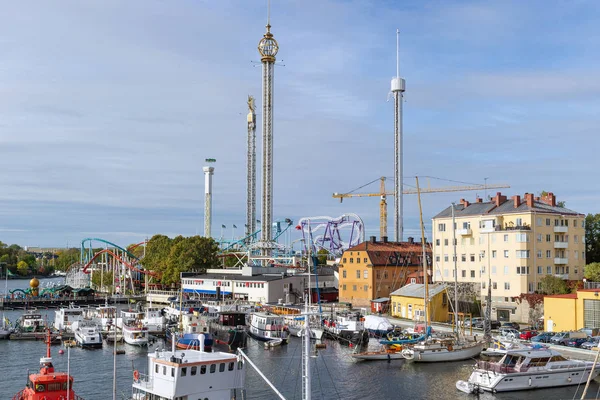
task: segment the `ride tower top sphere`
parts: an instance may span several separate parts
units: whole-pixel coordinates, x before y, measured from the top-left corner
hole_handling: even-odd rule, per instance
[[[262,166],[262,194],[261,215],[262,219],[260,247],[262,256],[270,258],[273,247],[272,227],[273,217],[273,105],[274,83],[274,66],[279,48],[278,44],[270,30],[270,6],[269,4],[266,32],[258,44],[258,51],[261,57],[262,67],[262,145],[263,149]]]

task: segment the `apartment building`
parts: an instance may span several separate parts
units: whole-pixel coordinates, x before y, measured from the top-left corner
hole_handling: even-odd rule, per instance
[[[585,262],[585,215],[558,205],[554,193],[539,198],[527,192],[522,199],[518,194],[510,199],[498,192],[488,203],[478,199],[473,203],[463,200],[454,206],[455,227],[452,223],[452,205],[433,217],[434,282],[453,282],[455,278],[454,259],[454,242],[456,246],[457,282],[471,283],[474,290],[485,300],[490,282],[492,287],[492,317],[504,321],[528,322],[529,317],[527,304],[519,304],[513,299],[523,293],[532,293],[540,288],[542,278],[547,275],[553,275],[565,280],[579,280],[583,278]]]
[[[339,266],[339,302],[349,302],[356,306],[369,306],[371,300],[388,297],[390,293],[408,283],[423,283],[422,264],[422,244],[410,238],[408,242],[389,242],[385,236],[378,242],[374,236],[369,240],[361,243],[343,252]],[[427,264],[431,266],[431,250],[429,244],[426,245]],[[429,269],[429,277],[431,282],[431,273]]]

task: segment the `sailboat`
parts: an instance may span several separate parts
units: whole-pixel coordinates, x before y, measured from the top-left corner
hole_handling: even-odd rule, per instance
[[[483,341],[461,336],[457,325],[457,330],[454,337],[435,338],[427,334],[425,340],[416,344],[411,348],[406,348],[402,350],[402,355],[407,359],[413,360],[417,362],[433,362],[456,361],[470,359],[480,354],[483,349],[484,343]],[[424,228],[421,203],[419,182],[417,176],[416,181],[420,218],[422,253],[422,259],[424,282],[424,299],[425,325],[429,325],[428,300],[429,302],[428,285],[427,260],[426,254]],[[457,283],[455,280],[455,299],[454,314],[455,322],[457,319]],[[456,249],[454,252],[455,268],[456,271]],[[454,221],[454,206],[453,209],[453,223]],[[427,333],[431,331],[426,329]]]

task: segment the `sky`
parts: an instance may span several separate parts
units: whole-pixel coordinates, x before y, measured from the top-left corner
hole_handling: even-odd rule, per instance
[[[332,192],[348,192],[382,176],[393,177],[393,101],[389,101],[390,81],[396,72],[396,29],[400,30],[400,75],[406,79],[404,110],[404,183],[414,186],[415,176],[444,178],[430,181],[432,186],[454,185],[452,181],[511,185],[501,192],[508,195],[552,191],[569,208],[585,214],[599,212],[600,191],[594,154],[598,146],[597,132],[600,120],[600,11],[595,1],[497,1],[271,0],[271,29],[280,46],[275,74],[274,137],[274,219],[279,219],[355,213],[364,219],[367,235],[379,235],[379,198],[332,199]],[[203,232],[204,182],[202,171],[206,158],[216,158],[213,197],[213,237],[221,234],[221,225],[226,225],[225,236],[241,235],[245,220],[246,188],[246,97],[250,94],[257,98],[257,110],[261,108],[261,71],[257,45],[265,30],[267,8],[265,0],[96,0],[18,1],[0,0],[0,179],[0,241],[25,246],[61,247],[78,245],[85,237],[99,237],[123,245],[138,242],[157,233],[188,236]],[[423,218],[429,228],[432,216],[462,197],[472,201],[482,192],[423,194]],[[417,197],[406,195],[404,236],[420,236]],[[257,214],[260,218],[260,121],[257,128],[258,178]],[[360,191],[378,192],[378,181]],[[389,199],[390,237],[393,210]]]

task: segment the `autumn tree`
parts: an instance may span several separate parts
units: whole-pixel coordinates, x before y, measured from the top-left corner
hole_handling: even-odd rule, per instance
[[[539,291],[540,293],[548,295],[565,294],[569,293],[569,289],[566,282],[562,279],[558,277],[551,275],[545,275],[540,281],[541,287]]]
[[[29,272],[29,266],[27,262],[23,261],[19,261],[17,264],[17,271],[20,275],[24,276],[28,274]]]
[[[593,263],[600,262],[600,214],[588,214],[585,219],[585,230],[586,252],[586,263],[589,264]]]
[[[585,278],[590,281],[596,282],[600,282],[600,262],[595,262],[588,264],[585,266],[584,273]]]

